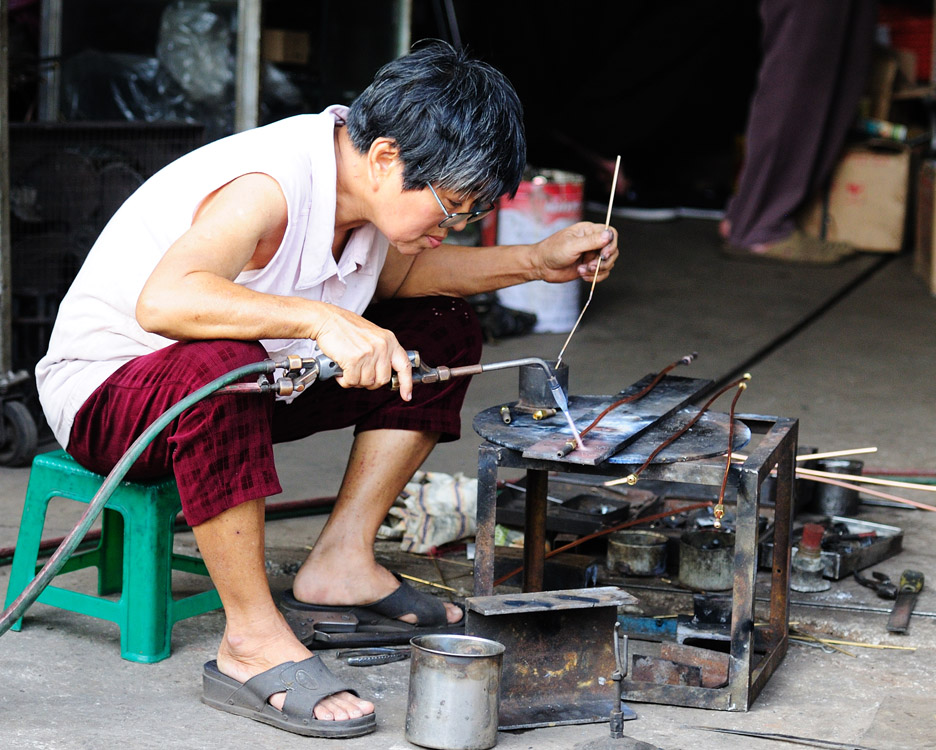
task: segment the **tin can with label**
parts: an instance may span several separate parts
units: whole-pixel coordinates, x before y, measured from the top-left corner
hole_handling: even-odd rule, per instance
[[[535,243],[583,219],[584,176],[578,174],[557,170],[541,170],[522,181],[514,198],[501,200],[497,216],[497,244],[507,245]],[[543,281],[533,281],[499,290],[498,297],[503,306],[536,314],[538,319],[533,331],[539,333],[569,332],[575,324],[581,305],[582,283],[578,280],[553,285]]]

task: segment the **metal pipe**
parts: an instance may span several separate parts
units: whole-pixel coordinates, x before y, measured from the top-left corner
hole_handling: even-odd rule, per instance
[[[260,74],[261,62],[260,58],[262,5],[261,0],[238,0],[237,11],[237,25],[234,130],[239,132],[257,127],[259,123],[260,95]]]
[[[412,10],[412,0],[395,0],[394,17],[395,57],[401,57],[409,53],[411,44]]]
[[[9,72],[8,0],[1,0],[0,5],[0,379],[12,369],[12,312],[10,203],[9,199],[10,173],[8,85]]]
[[[548,376],[553,377],[552,372],[545,360],[538,358],[518,358],[520,359],[508,360],[491,363],[481,363],[451,368],[447,368],[451,377],[457,377],[478,374],[485,372],[514,368],[526,365],[534,365],[542,367],[546,372]]]
[[[38,119],[43,122],[54,122],[58,120],[60,107],[62,37],[64,0],[42,0],[40,9],[39,78]]]
[[[542,591],[544,586],[548,475],[546,471],[530,469],[526,475],[526,492],[524,538],[524,567],[523,592],[535,592]]]

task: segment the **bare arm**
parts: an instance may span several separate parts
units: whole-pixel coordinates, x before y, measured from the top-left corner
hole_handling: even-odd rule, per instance
[[[581,222],[564,229],[536,244],[489,247],[462,247],[445,244],[415,256],[404,256],[391,247],[378,290],[383,297],[411,297],[437,295],[465,296],[498,289],[531,280],[543,280],[556,283],[581,278],[591,281],[594,276],[599,251],[602,257],[598,280],[605,280],[618,256],[616,233],[597,224]]]
[[[235,179],[208,197],[199,208],[191,226],[168,250],[146,282],[136,305],[137,322],[146,330],[179,340],[226,338],[245,340],[273,338],[315,338],[323,351],[338,362],[345,374],[339,382],[346,386],[378,387],[389,381],[394,370],[401,375],[401,396],[409,397],[409,361],[393,334],[346,310],[333,305],[290,296],[279,296],[256,292],[233,282],[241,271],[262,267],[273,257],[285,234],[288,207],[279,185],[268,175],[251,174]]]

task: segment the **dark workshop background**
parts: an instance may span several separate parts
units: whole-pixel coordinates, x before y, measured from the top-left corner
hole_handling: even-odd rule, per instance
[[[610,163],[620,153],[629,194],[614,205],[672,205],[722,209],[731,192],[742,158],[745,123],[759,65],[761,28],[755,0],[652,0],[553,2],[486,0],[411,0],[410,38],[414,43],[435,37],[453,41],[502,70],[513,82],[524,105],[531,166],[540,169],[566,169],[586,175],[586,199],[607,202],[609,174],[600,179],[596,157]],[[237,3],[157,0],[69,0],[63,3],[59,57],[40,58],[41,0],[8,0],[9,100],[11,143],[14,310],[14,367],[31,368],[43,353],[58,299],[114,206],[157,167],[198,144],[234,131]],[[307,0],[263,0],[259,123],[351,101],[369,83],[377,69],[396,55],[400,3],[383,0]],[[39,121],[40,74],[53,68],[60,73],[61,93],[56,124],[132,122],[140,128],[131,137],[80,144],[67,142],[66,130],[27,134],[22,129]],[[33,169],[20,139],[35,136],[59,157],[43,163],[60,198],[45,196],[46,204],[70,213],[40,223],[17,189],[23,170]],[[83,205],[56,174],[89,174],[97,170],[120,188],[86,216],[73,216]],[[928,124],[931,85],[894,103],[905,121]],[[932,46],[932,0],[882,0],[879,7],[925,17],[922,23]],[[157,126],[179,122],[191,128],[167,136]],[[39,261],[55,264],[55,274],[33,273]],[[52,235],[68,237],[66,250],[52,246]],[[17,276],[31,279],[29,289],[17,285]],[[139,154],[125,159],[129,143]],[[165,63],[167,48],[175,66]]]
[[[628,178],[648,190],[697,185],[729,189],[758,61],[759,20],[752,0],[629,0],[625,2],[497,2],[493,0],[455,0],[456,27],[449,23],[444,2],[413,0],[411,39],[440,38],[455,40],[505,72],[517,88],[525,108],[532,166],[590,171],[570,142],[611,157],[621,152]],[[306,63],[278,62],[275,66],[302,95],[283,101],[267,84],[261,114],[263,122],[349,100],[368,83],[376,69],[394,54],[390,33],[394,3],[378,0],[352,2],[267,0],[263,5],[263,27],[305,32],[309,44]],[[124,72],[131,57],[150,58],[156,49],[165,0],[68,0],[64,10],[61,60],[66,90],[62,113],[66,119],[108,120],[125,118],[135,95],[178,96],[170,80],[129,79]],[[10,113],[12,122],[35,119],[36,63],[39,28],[39,2],[12,0],[10,7],[11,66]],[[216,13],[234,18],[235,3],[208,3]],[[159,107],[136,114],[139,118],[155,119]],[[208,137],[225,134],[208,125]]]
[[[572,144],[583,146],[609,159],[620,152],[626,175],[636,185],[651,192],[707,187],[730,188],[758,63],[760,26],[756,3],[749,0],[650,2],[582,2],[571,4],[506,3],[486,0],[457,3],[463,43],[507,74],[524,102],[529,142],[529,163],[540,168],[567,168],[590,175],[589,167]],[[607,190],[600,190],[601,200],[607,200]]]

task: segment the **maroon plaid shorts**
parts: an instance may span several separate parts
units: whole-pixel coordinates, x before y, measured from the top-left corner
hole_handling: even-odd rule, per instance
[[[127,474],[128,479],[154,478],[174,473],[188,524],[195,526],[240,503],[281,492],[271,445],[353,425],[356,432],[377,429],[397,429],[438,432],[443,442],[458,439],[461,427],[460,412],[470,378],[458,378],[445,383],[415,386],[411,402],[404,402],[391,389],[341,389],[334,380],[318,382],[289,404],[256,394],[226,394],[209,397],[187,409],[150,443]],[[89,397],[76,416],[67,449],[83,467],[107,475],[135,439],[159,416],[184,397],[230,370],[268,357],[259,342],[212,340],[178,343],[128,362],[109,378]],[[394,332],[403,347],[418,350],[429,365],[459,366],[479,362],[482,348],[481,328],[471,307],[461,298],[431,297],[382,302],[371,306],[364,317]]]

